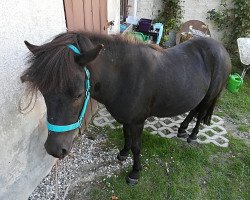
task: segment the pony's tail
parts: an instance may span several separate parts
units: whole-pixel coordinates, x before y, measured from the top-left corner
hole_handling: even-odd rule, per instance
[[[203,124],[205,124],[209,126],[211,123],[211,121],[214,109],[217,101],[220,96],[220,92],[211,102],[210,106],[208,108],[205,116],[202,121],[203,121]]]

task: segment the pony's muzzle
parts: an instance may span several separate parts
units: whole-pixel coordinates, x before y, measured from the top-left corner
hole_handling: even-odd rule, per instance
[[[44,145],[45,148],[48,154],[51,155],[56,158],[63,158],[70,152],[65,148],[63,148],[59,146],[55,146],[57,145],[53,146],[49,145],[49,142],[46,141]]]
[[[60,135],[57,135],[54,133],[51,134],[50,133],[44,145],[45,148],[48,154],[52,155],[54,157],[62,159],[63,158],[67,155],[69,154],[72,144],[73,143],[70,143],[66,140],[65,142],[65,138]]]

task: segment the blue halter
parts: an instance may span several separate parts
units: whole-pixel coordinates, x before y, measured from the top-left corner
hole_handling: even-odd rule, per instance
[[[90,97],[90,74],[89,70],[88,70],[85,65],[84,70],[86,75],[85,82],[85,90],[86,94],[85,95],[85,99],[83,107],[81,113],[77,122],[69,125],[58,125],[50,124],[47,120],[47,126],[49,131],[52,131],[56,133],[66,132],[69,131],[74,130],[81,127],[82,125],[82,121],[86,112],[87,107]],[[80,52],[78,48],[71,44],[70,44],[66,46],[71,49],[74,53],[80,55]]]

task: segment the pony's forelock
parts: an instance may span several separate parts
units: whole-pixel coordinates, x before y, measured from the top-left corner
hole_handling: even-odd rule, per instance
[[[71,34],[61,34],[54,39],[50,42],[42,45],[34,49],[32,55],[31,52],[28,58],[28,64],[31,66],[26,70],[25,70],[21,77],[21,81],[27,81],[30,87],[34,90],[39,90],[43,92],[48,92],[52,90],[60,91],[69,83],[76,74],[78,70],[75,68],[80,68],[77,64],[74,59],[74,53],[67,46],[67,44],[77,44],[75,35]]]

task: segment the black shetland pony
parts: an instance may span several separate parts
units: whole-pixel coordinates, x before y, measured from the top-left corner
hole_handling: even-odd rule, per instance
[[[133,168],[126,180],[132,184],[137,183],[141,169],[140,156],[141,137],[145,120],[150,116],[169,117],[178,115],[190,111],[178,130],[178,137],[188,137],[188,141],[195,140],[201,122],[209,125],[215,104],[225,84],[231,69],[231,63],[228,53],[220,43],[210,38],[193,39],[172,48],[165,50],[151,45],[143,44],[118,36],[108,36],[79,32],[69,32],[57,36],[50,42],[37,47],[25,41],[26,46],[33,53],[29,61],[30,66],[23,74],[21,78],[22,82],[28,82],[34,91],[40,90],[44,97],[47,108],[47,118],[50,123],[58,125],[67,125],[77,122],[84,100],[84,83],[85,79],[84,66],[90,71],[91,97],[102,103],[116,120],[123,124],[125,143],[123,148],[117,156],[119,160],[125,160],[131,148],[134,161]],[[68,154],[71,148],[73,140],[76,134],[74,130],[61,133],[49,133],[45,146],[47,152],[55,157],[62,158]],[[190,122],[195,116],[197,120],[196,125],[192,131],[191,135],[187,135],[186,130]],[[66,46],[73,43],[82,53],[78,55]]]

